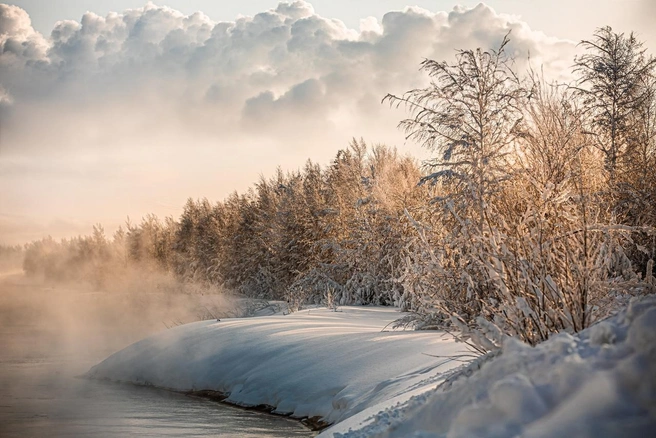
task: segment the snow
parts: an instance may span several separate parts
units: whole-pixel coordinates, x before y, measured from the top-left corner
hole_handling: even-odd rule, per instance
[[[397,405],[384,407],[373,417],[362,413],[325,431],[320,437],[348,438],[382,436],[391,438],[400,437],[516,437],[533,438],[570,436],[583,437],[643,437],[656,435],[656,296],[634,299],[624,311],[587,329],[578,335],[560,334],[533,348],[510,338],[504,345],[502,353],[496,357],[484,357],[457,373],[436,389]]]
[[[262,317],[225,319],[193,323],[171,329],[138,342],[111,356],[88,372],[88,377],[150,385],[179,391],[210,390],[230,394],[226,401],[243,406],[267,405],[275,408],[275,412],[300,417],[321,417],[326,423],[336,423],[376,404],[393,399],[401,399],[433,388],[441,381],[443,373],[460,365],[456,360],[432,357],[462,354],[466,350],[451,337],[438,332],[393,331],[385,327],[402,315],[396,309],[378,307],[340,307],[337,312],[326,309],[312,309],[285,315],[279,314]]]
[[[228,401],[244,405],[271,405],[279,412],[301,417],[319,416],[334,426],[322,431],[321,438],[396,437],[521,437],[533,438],[570,436],[599,438],[616,436],[631,437],[653,436],[656,429],[656,296],[632,300],[626,309],[577,335],[559,334],[534,348],[509,338],[499,353],[483,356],[461,367],[457,361],[432,356],[455,356],[465,352],[463,345],[437,332],[382,331],[383,327],[401,315],[392,309],[369,307],[344,307],[340,313],[321,308],[292,314],[196,323],[172,329],[122,350],[90,370],[89,377],[156,385],[177,390],[210,389],[230,394]]]

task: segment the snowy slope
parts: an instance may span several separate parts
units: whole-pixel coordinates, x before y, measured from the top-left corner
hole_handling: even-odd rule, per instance
[[[462,345],[434,332],[380,332],[399,313],[390,309],[350,306],[337,313],[321,308],[294,314],[196,323],[172,329],[137,343],[117,353],[88,371],[90,377],[155,385],[178,390],[207,389],[230,393],[229,402],[246,405],[269,405],[298,417],[321,417],[334,425],[319,436],[341,438],[372,437],[564,437],[656,437],[656,296],[632,301],[627,309],[575,336],[561,334],[534,348],[509,339],[500,356],[481,358],[467,367],[457,368],[458,362],[431,357],[426,354],[445,356],[463,353]]]
[[[320,436],[342,438],[371,437],[522,437],[526,438],[551,437],[656,437],[656,296],[640,299],[634,299],[625,311],[592,327],[576,336],[561,334],[533,348],[512,340],[508,341],[499,357],[479,361],[471,366],[467,373],[458,374],[434,391],[427,392],[398,404],[390,402],[361,413],[325,431]]]
[[[372,406],[392,400],[403,400],[433,388],[443,380],[443,373],[458,366],[459,362],[428,356],[433,355],[447,356],[464,352],[462,344],[455,343],[452,338],[435,332],[381,331],[401,315],[395,309],[375,307],[342,307],[337,313],[326,309],[315,309],[284,315],[199,322],[177,327],[141,341],[113,355],[88,371],[88,377],[152,385],[177,390],[214,390],[229,394],[228,402],[247,406],[268,405],[276,408],[276,412],[291,414],[297,417],[322,417],[327,423],[335,423]]]

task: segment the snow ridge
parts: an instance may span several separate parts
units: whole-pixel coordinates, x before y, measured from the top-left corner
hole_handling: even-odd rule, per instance
[[[442,381],[441,374],[458,366],[459,362],[435,358],[430,355],[450,356],[464,353],[463,344],[456,343],[452,337],[433,332],[401,331],[382,331],[388,324],[400,316],[396,309],[376,307],[341,307],[338,312],[320,308],[284,315],[200,322],[177,327],[143,340],[111,356],[88,372],[88,377],[150,385],[180,391],[210,390],[230,395],[225,401],[244,406],[268,405],[275,408],[274,412],[300,418],[319,417],[326,423],[333,424],[371,407],[397,397],[408,397],[433,388]]]
[[[486,362],[468,378],[450,379],[434,391],[422,395],[412,402],[387,409],[361,427],[346,429],[339,424],[320,435],[338,438],[373,437],[450,437],[520,437],[533,438],[573,436],[580,437],[650,437],[656,429],[656,296],[631,300],[628,308],[611,318],[597,324],[577,335],[559,334],[534,348],[511,339],[505,343],[501,356]]]

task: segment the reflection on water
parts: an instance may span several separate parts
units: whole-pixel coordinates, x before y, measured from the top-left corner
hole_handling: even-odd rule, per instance
[[[296,421],[227,406],[210,401],[157,389],[76,378],[109,354],[155,330],[141,324],[137,330],[125,324],[125,308],[120,318],[122,330],[114,330],[106,321],[120,317],[92,307],[79,308],[79,297],[64,296],[33,288],[19,282],[9,283],[5,280],[0,283],[0,437],[153,436],[207,436],[280,437],[309,436],[314,435]],[[71,319],[65,307],[86,313]],[[74,319],[85,323],[73,323]],[[103,310],[108,304],[103,301]]]
[[[230,407],[209,401],[153,388],[94,381],[76,378],[62,370],[65,364],[58,362],[21,362],[2,363],[0,413],[0,435],[4,437],[31,437],[98,436],[106,437],[149,436],[155,437],[172,436],[230,436],[276,437],[311,436],[310,432],[295,421]]]

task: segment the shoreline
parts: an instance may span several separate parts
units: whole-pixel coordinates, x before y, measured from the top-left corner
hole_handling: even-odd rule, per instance
[[[291,314],[197,322],[173,328],[142,340],[112,355],[89,370],[86,377],[153,386],[270,414],[285,416],[298,420],[312,431],[320,432],[358,413],[392,399],[407,398],[433,388],[442,381],[447,372],[460,366],[459,362],[437,359],[432,356],[455,356],[463,351],[464,346],[442,332],[428,331],[393,331],[384,329],[400,316],[399,309],[373,306],[344,306],[339,312],[318,308]]]
[[[387,332],[381,331],[398,312],[376,307],[345,307],[340,314],[323,309],[291,314],[196,323],[182,326],[137,342],[90,369],[86,377],[153,386],[250,410],[296,419],[322,437],[359,438],[382,435],[399,438],[424,430],[431,436],[486,436],[485,430],[506,431],[497,436],[547,437],[572,435],[610,437],[613,430],[626,430],[628,437],[639,437],[656,424],[648,391],[656,391],[654,378],[656,351],[656,295],[633,300],[625,309],[575,335],[561,333],[534,347],[509,337],[504,344],[502,352],[485,355],[464,366],[450,359],[439,363],[434,356],[456,357],[461,344],[442,338],[435,332]]]
[[[311,432],[319,433],[334,425],[322,421],[320,417],[295,417],[289,413],[283,413],[275,412],[276,408],[273,406],[264,404],[251,406],[237,404],[226,400],[230,397],[230,395],[219,391],[206,389],[202,390],[191,390],[183,391],[154,385],[145,383],[136,383],[128,381],[118,381],[102,378],[95,378],[84,374],[73,377],[75,378],[90,380],[115,385],[135,386],[154,389],[184,395],[191,398],[195,398],[212,401],[222,405],[241,410],[260,413],[277,417],[289,418],[301,424]]]
[[[322,421],[320,417],[306,417],[298,418],[293,416],[292,414],[280,413],[275,412],[276,408],[273,406],[264,404],[253,406],[237,405],[226,400],[231,396],[220,391],[208,390],[192,390],[179,392],[190,397],[195,397],[212,401],[243,410],[257,412],[269,415],[278,416],[292,419],[297,421],[307,428],[312,432],[320,432],[334,425]]]

